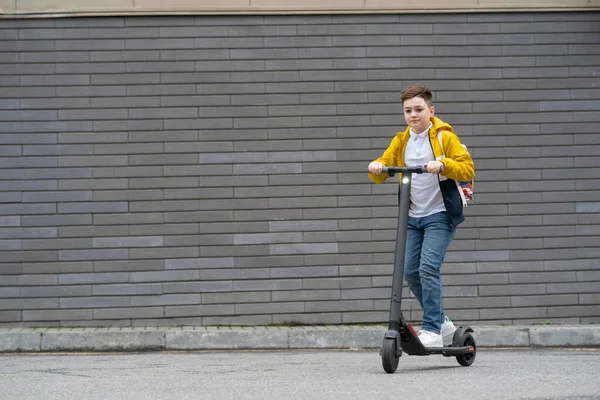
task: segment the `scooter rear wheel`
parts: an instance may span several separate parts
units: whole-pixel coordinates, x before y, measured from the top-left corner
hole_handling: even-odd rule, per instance
[[[463,336],[461,340],[460,339],[461,346],[466,347],[472,347],[474,351],[463,354],[456,357],[459,364],[463,366],[468,366],[472,365],[475,360],[476,354],[476,345],[474,337],[470,333],[466,332]]]
[[[399,362],[399,358],[396,354],[396,346],[395,339],[390,339],[383,340],[381,351],[382,360],[382,364],[384,369],[387,373],[394,373],[398,366]]]

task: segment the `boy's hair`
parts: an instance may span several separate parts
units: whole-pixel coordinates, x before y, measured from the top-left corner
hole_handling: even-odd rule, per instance
[[[402,103],[409,99],[416,97],[420,97],[424,99],[428,106],[432,106],[432,93],[430,89],[421,84],[414,84],[402,90],[400,94],[401,99]]]

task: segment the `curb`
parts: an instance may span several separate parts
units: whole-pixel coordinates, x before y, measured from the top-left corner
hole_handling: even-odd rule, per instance
[[[0,329],[0,352],[6,353],[23,352],[90,351],[103,352],[115,351],[124,352],[178,350],[236,350],[253,349],[276,350],[305,349],[378,349],[388,326],[338,326],[256,327],[162,327],[84,328],[28,328]],[[600,325],[559,326],[473,326],[477,346],[481,348],[491,348],[504,347],[512,348],[527,347],[600,347]]]

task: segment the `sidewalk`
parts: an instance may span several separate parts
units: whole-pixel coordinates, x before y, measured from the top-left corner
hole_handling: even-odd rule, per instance
[[[384,325],[361,326],[357,325],[318,326],[273,327],[269,326],[242,327],[132,327],[90,328],[0,328],[0,352],[88,351],[135,351],[268,349],[274,350],[291,349],[378,349],[388,326]],[[533,326],[473,326],[477,347],[600,347],[600,325],[573,325]]]

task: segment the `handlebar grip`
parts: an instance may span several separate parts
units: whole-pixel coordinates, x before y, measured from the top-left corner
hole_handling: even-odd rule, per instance
[[[419,174],[424,173],[428,173],[428,172],[427,168],[423,166],[401,167],[395,167],[391,166],[387,167],[384,166],[382,169],[382,173],[388,173],[388,175],[392,176],[396,173],[417,173]]]

